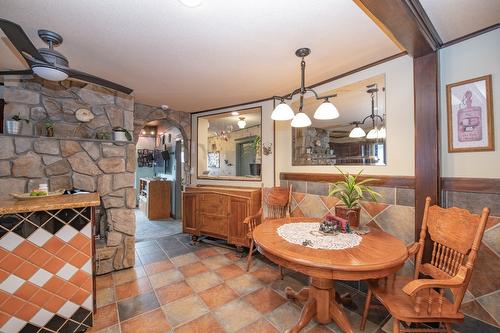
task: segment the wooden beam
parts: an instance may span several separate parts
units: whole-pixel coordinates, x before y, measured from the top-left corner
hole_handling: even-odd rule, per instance
[[[442,43],[440,38],[419,2],[416,0],[353,0],[386,34],[400,48],[407,51],[410,56],[415,57],[419,57],[436,51]]]
[[[414,107],[415,129],[415,236],[415,240],[418,240],[422,222],[422,218],[425,204],[425,198],[430,195],[433,204],[439,204],[440,186],[439,153],[439,131],[438,120],[439,116],[438,105],[438,56],[436,51],[427,55],[419,57],[414,59]]]

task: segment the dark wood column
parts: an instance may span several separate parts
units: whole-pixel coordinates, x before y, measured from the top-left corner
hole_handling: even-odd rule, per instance
[[[432,203],[439,203],[440,189],[439,148],[439,115],[438,100],[439,86],[438,75],[439,71],[438,60],[438,56],[435,51],[426,55],[415,58],[413,62],[414,72],[414,105],[415,127],[415,239],[418,240],[422,222],[423,212],[426,196],[432,197]]]

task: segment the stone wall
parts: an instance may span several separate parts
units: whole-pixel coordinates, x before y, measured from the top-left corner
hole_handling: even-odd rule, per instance
[[[29,124],[23,124],[22,136],[0,136],[0,200],[12,192],[25,192],[37,187],[41,183],[48,183],[51,190],[77,188],[89,191],[97,191],[101,197],[101,205],[96,214],[97,232],[102,238],[96,242],[98,274],[133,266],[135,259],[135,205],[134,174],[136,166],[136,152],[134,143],[94,140],[96,132],[110,132],[112,127],[118,126],[133,130],[134,98],[96,86],[67,81],[56,83],[36,79],[27,81],[7,81],[4,93],[5,102],[4,119],[8,119],[13,115],[18,114],[31,120]],[[86,108],[96,116],[93,120],[87,123],[79,123],[75,117],[75,111],[80,108]],[[45,134],[42,125],[47,120],[51,120],[55,127],[55,138],[39,136]]]

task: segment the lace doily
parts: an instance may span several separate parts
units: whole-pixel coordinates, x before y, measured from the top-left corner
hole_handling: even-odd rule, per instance
[[[288,223],[281,226],[277,229],[277,234],[287,241],[294,244],[304,245],[304,242],[309,241],[307,246],[312,248],[319,249],[341,250],[354,247],[359,245],[363,237],[353,233],[345,234],[347,233],[340,233],[335,235],[325,234],[319,231],[319,227],[320,223],[309,223],[301,222],[299,223]]]

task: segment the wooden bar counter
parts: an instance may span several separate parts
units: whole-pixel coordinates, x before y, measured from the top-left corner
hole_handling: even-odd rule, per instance
[[[13,199],[0,201],[0,332],[83,332],[93,325],[93,314],[95,307],[95,297],[94,278],[95,274],[93,233],[95,217],[95,207],[100,204],[99,194],[90,193],[31,199],[22,201]]]

